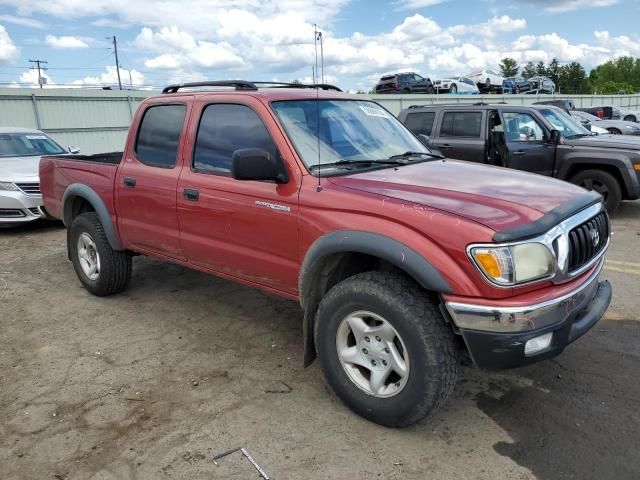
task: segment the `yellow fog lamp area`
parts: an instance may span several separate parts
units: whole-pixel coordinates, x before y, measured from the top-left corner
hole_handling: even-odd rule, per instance
[[[478,268],[491,282],[501,286],[510,286],[550,277],[554,272],[554,262],[552,252],[543,243],[524,243],[515,245],[490,247],[484,246],[470,247],[469,251],[471,259]]]

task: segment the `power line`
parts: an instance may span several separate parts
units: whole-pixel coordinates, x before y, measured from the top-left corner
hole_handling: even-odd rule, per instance
[[[46,78],[42,77],[41,70],[46,72],[47,68],[45,67],[41,67],[42,64],[48,64],[48,62],[46,61],[41,60],[37,59],[35,60],[31,60],[29,59],[28,61],[37,65],[37,67],[31,67],[31,69],[33,69],[37,68],[38,74],[38,83],[40,87],[41,88],[42,88],[44,83],[46,83]]]

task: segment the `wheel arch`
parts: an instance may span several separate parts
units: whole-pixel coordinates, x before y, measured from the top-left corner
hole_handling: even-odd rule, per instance
[[[606,153],[595,153],[588,157],[577,155],[568,156],[561,160],[558,172],[557,177],[569,181],[574,176],[582,170],[593,169],[597,169],[605,171],[614,176],[618,181],[622,189],[623,199],[635,199],[640,197],[640,183],[637,176],[634,171],[632,163],[628,156],[623,153],[604,152]]]
[[[94,211],[98,216],[110,245],[115,250],[123,250],[122,246],[112,221],[111,216],[104,202],[95,190],[88,186],[83,184],[70,184],[64,192],[62,203],[63,220],[68,232],[74,219],[77,215],[90,211]]]
[[[451,286],[437,269],[423,256],[410,247],[392,238],[371,232],[352,230],[341,230],[324,235],[317,239],[307,251],[299,273],[299,285],[300,303],[305,313],[303,326],[304,346],[304,363],[306,367],[312,363],[316,356],[313,338],[315,313],[320,302],[325,293],[342,280],[356,274],[371,270],[398,271],[408,276],[425,289],[437,293],[447,293],[452,291]]]

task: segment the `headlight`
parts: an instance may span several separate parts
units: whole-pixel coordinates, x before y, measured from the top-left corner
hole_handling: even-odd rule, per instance
[[[0,182],[0,191],[16,191],[20,190],[12,183],[10,182]]]
[[[503,286],[512,286],[551,276],[554,272],[554,261],[551,251],[544,245],[540,243],[525,243],[510,246],[498,247],[471,247],[469,251],[472,261],[491,282]]]

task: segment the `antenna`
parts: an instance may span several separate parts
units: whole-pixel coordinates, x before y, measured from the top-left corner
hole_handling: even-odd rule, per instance
[[[319,88],[317,84],[316,77],[318,70],[318,51],[317,47],[318,41],[322,39],[322,33],[317,30],[317,26],[318,25],[314,24],[314,37],[315,59],[314,81],[314,85],[316,89],[316,94],[317,136],[318,158],[318,184],[316,189],[318,193],[322,191],[321,180],[321,152],[320,129],[320,121],[319,98]]]

